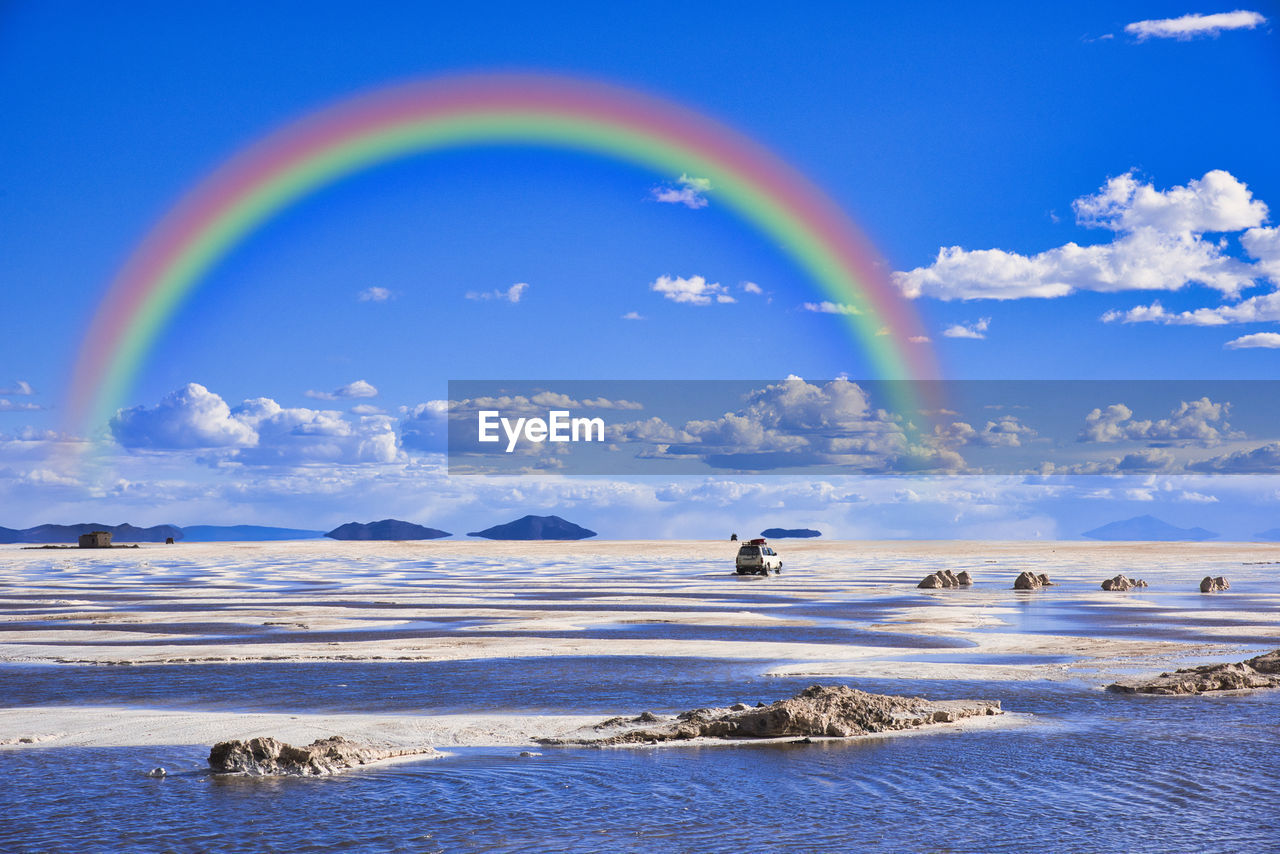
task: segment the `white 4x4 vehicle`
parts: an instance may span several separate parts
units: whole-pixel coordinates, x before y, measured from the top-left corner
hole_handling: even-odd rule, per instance
[[[736,559],[736,571],[738,575],[754,574],[767,576],[771,570],[779,574],[782,566],[781,558],[767,543],[765,539],[752,539],[740,547]]]

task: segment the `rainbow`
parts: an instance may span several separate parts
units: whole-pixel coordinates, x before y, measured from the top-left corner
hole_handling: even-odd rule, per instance
[[[761,146],[710,119],[669,102],[600,83],[543,75],[479,75],[397,85],[350,99],[308,115],[242,150],[190,191],[141,242],[111,284],[92,319],[76,361],[65,408],[70,428],[89,436],[122,405],[159,334],[211,268],[274,215],[318,189],[358,171],[400,157],[444,149],[484,145],[554,146],[612,157],[646,167],[670,179],[686,173],[710,179],[713,197],[782,246],[831,301],[853,306],[858,313],[842,315],[881,380],[928,380],[939,376],[931,347],[918,343],[925,335],[917,315],[889,282],[877,253],[848,217],[810,181]]]

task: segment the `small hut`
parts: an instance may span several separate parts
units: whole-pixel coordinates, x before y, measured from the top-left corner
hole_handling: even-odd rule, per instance
[[[79,536],[78,543],[80,548],[111,548],[112,533],[106,531],[94,531]]]

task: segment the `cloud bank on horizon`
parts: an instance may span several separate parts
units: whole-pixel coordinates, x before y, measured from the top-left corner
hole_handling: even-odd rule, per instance
[[[509,417],[544,416],[551,409],[608,414],[608,449],[626,459],[689,463],[675,467],[628,468],[636,474],[773,473],[811,469],[826,474],[1093,474],[1126,472],[1280,474],[1280,468],[1265,469],[1280,441],[1274,422],[1274,384],[1222,387],[1221,392],[1241,394],[1249,432],[1234,425],[1232,400],[1183,397],[1164,414],[1118,402],[1086,406],[1090,398],[1133,393],[1150,398],[1150,384],[973,382],[954,385],[947,395],[967,412],[934,413],[931,429],[921,430],[903,415],[886,410],[867,388],[845,379],[813,384],[795,376],[743,392],[736,386],[727,389],[735,408],[718,412],[717,390],[704,383],[695,390],[670,383],[594,384],[579,380],[574,395],[536,384],[521,384],[529,389],[400,407],[400,418],[358,406],[347,412],[284,406],[267,397],[251,398],[234,407],[206,387],[193,382],[164,396],[157,405],[122,409],[110,422],[111,435],[124,454],[159,454],[215,468],[229,465],[294,468],[320,464],[376,466],[422,458],[438,460],[447,448],[451,463],[480,459],[475,471],[497,473],[554,468],[577,474],[618,474],[615,463],[594,459],[565,466],[567,448],[546,443],[526,446],[514,468],[484,463],[516,460],[475,441],[475,413],[486,409]],[[703,410],[676,420],[668,414],[671,400],[687,414],[689,399],[704,398]],[[640,400],[598,393],[590,397],[580,390],[628,390],[644,395]],[[1077,410],[1065,422],[1061,413],[1065,401]],[[1007,412],[1008,403],[987,404],[987,399],[1022,401]],[[974,460],[966,454],[975,449],[987,449]]]
[[[38,465],[0,485],[0,492],[37,490],[47,497],[42,507],[85,500],[84,489],[117,508],[182,507],[180,522],[197,522],[202,508],[216,508],[215,522],[287,499],[290,512],[274,521],[345,518],[351,495],[361,495],[361,507],[380,506],[430,521],[459,520],[466,514],[556,508],[587,522],[607,521],[613,535],[697,536],[708,528],[739,527],[743,515],[773,521],[820,521],[830,534],[845,536],[1070,536],[1102,507],[1163,506],[1167,512],[1228,502],[1254,502],[1255,508],[1240,517],[1254,527],[1279,505],[1280,438],[1246,436],[1232,423],[1230,402],[1205,399],[1184,400],[1164,416],[1117,402],[1078,416],[1078,443],[1122,450],[1087,463],[1049,468],[1039,477],[955,476],[938,479],[828,476],[756,480],[710,475],[659,479],[522,477],[458,478],[444,472],[439,432],[448,413],[447,401],[434,401],[403,409],[399,418],[282,406],[269,398],[253,398],[235,406],[194,382],[165,396],[156,406],[123,409],[111,423],[123,475],[112,484],[94,485]],[[620,427],[676,455],[689,453],[732,467],[735,457],[757,464],[770,455],[794,452],[839,460],[907,460],[899,421],[870,405],[865,392],[847,380],[818,385],[794,379],[755,391],[738,411],[672,426],[657,417],[626,422]],[[982,423],[956,419],[934,432],[928,447],[939,465],[967,449],[1033,449],[1044,437],[1019,414],[997,413]],[[624,414],[644,406],[641,402],[605,398],[583,399],[549,391],[537,396],[473,401],[535,412],[548,406],[587,407]],[[0,453],[12,460],[24,455],[37,464],[47,446],[68,440],[53,433],[0,436]],[[204,467],[212,479],[180,474],[186,464]],[[677,505],[688,509],[670,517],[668,509]]]

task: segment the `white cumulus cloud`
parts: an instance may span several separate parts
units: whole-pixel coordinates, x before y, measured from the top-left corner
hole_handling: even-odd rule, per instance
[[[508,302],[514,304],[519,302],[529,287],[528,283],[521,282],[513,284],[510,288],[483,292],[471,291],[465,294],[466,299],[477,301],[488,301],[492,300]]]
[[[394,292],[384,287],[374,286],[361,291],[357,296],[358,300],[364,302],[383,302],[392,298]]]
[[[1187,468],[1192,471],[1226,474],[1280,474],[1280,442],[1269,442],[1252,448],[1236,451],[1209,459],[1188,464]]]
[[[1240,323],[1273,322],[1280,321],[1280,289],[1228,304],[1174,312],[1167,311],[1159,301],[1133,307],[1127,310],[1112,310],[1101,315],[1104,322],[1140,323],[1146,322],[1167,325],[1217,326]],[[1264,276],[1280,286],[1280,228],[1273,227],[1248,229],[1240,238],[1241,245],[1254,260],[1253,269],[1258,275]]]
[[[1077,438],[1082,442],[1109,443],[1123,441],[1139,441],[1189,443],[1210,446],[1217,444],[1228,438],[1238,438],[1240,434],[1233,432],[1226,419],[1230,409],[1230,403],[1215,403],[1206,396],[1194,401],[1182,401],[1167,418],[1156,420],[1135,420],[1133,411],[1122,403],[1094,409],[1085,417],[1085,426]]]
[[[113,435],[123,447],[133,450],[213,452],[201,458],[206,462],[290,466],[318,463],[348,464],[393,462],[398,456],[398,439],[392,418],[384,415],[359,415],[350,419],[341,412],[283,407],[271,398],[254,398],[232,408],[217,394],[194,382],[163,397],[155,407],[139,406],[119,411],[109,424]]]
[[[837,303],[830,301],[822,301],[820,302],[806,302],[801,305],[802,309],[810,312],[843,315],[861,315],[862,311],[857,307],[852,305],[841,303]]]
[[[748,393],[741,408],[714,418],[690,420],[678,427],[655,418],[618,425],[610,432],[614,441],[656,443],[656,448],[648,455],[655,458],[700,460],[715,468],[759,471],[818,465],[846,466],[859,471],[954,471],[964,466],[964,460],[950,448],[912,442],[893,415],[873,407],[867,393],[857,384],[841,378],[819,386],[794,376]]]
[[[222,398],[198,383],[189,383],[182,388],[169,393],[154,407],[138,406],[118,411],[110,421],[110,430],[123,447],[168,450],[191,449],[238,448],[250,447],[257,443],[257,434],[251,426],[233,417],[229,406]]]
[[[357,380],[353,382],[328,392],[309,390],[303,393],[307,398],[326,400],[351,399],[362,399],[375,397],[379,394],[376,387],[364,380]]]
[[[1269,272],[1266,266],[1247,263],[1225,254],[1223,241],[1205,239],[1205,233],[1237,231],[1259,227],[1267,217],[1267,205],[1253,198],[1247,186],[1225,171],[1214,170],[1181,186],[1162,191],[1138,180],[1132,172],[1109,179],[1097,193],[1077,199],[1073,205],[1079,225],[1110,230],[1116,235],[1107,243],[1085,246],[1072,242],[1030,256],[999,249],[967,250],[958,246],[942,247],[931,265],[891,275],[896,284],[909,299],[926,296],[944,300],[1054,298],[1081,291],[1177,290],[1195,282],[1233,296]],[[1241,238],[1248,251],[1250,240],[1261,246],[1264,236]]]
[[[35,394],[33,387],[26,381],[18,379],[12,387],[0,388],[0,395],[9,396],[31,396]]]
[[[986,338],[985,334],[989,327],[991,321],[991,317],[985,317],[971,323],[960,323],[952,325],[943,330],[942,335],[949,338],[972,339],[981,340]]]
[[[687,278],[664,275],[659,277],[650,285],[650,289],[674,302],[696,305],[708,305],[713,302],[722,303],[733,303],[737,300],[729,294],[726,287],[718,283],[709,283],[703,276],[697,275]]]
[[[1228,349],[1246,349],[1255,348],[1280,349],[1280,333],[1270,332],[1262,332],[1245,335],[1227,342],[1224,346]]]
[[[982,430],[978,430],[967,422],[955,421],[945,426],[937,426],[933,431],[944,447],[953,448],[971,445],[994,447],[1016,448],[1021,447],[1023,441],[1035,438],[1037,433],[1034,429],[1024,424],[1015,415],[1003,415],[995,420],[987,421]]]
[[[1190,180],[1187,185],[1158,192],[1151,183],[1142,183],[1130,172],[1110,179],[1097,194],[1080,198],[1072,204],[1080,225],[1102,227],[1121,232],[1150,227],[1165,232],[1189,232],[1194,233],[1236,231],[1258,226],[1267,218],[1268,208],[1263,202],[1254,199],[1246,185],[1224,170],[1212,170],[1199,179]]]
[[[1225,30],[1253,29],[1266,23],[1267,19],[1256,11],[1237,10],[1229,12],[1206,14],[1191,13],[1175,18],[1143,20],[1127,24],[1124,31],[1142,41],[1150,38],[1171,38],[1183,41],[1202,36],[1216,36]]]
[[[698,209],[706,207],[709,202],[704,195],[712,189],[712,185],[709,179],[682,174],[677,180],[675,186],[663,186],[652,188],[652,198],[660,203],[679,204],[691,209]]]
[[[246,401],[232,411],[232,417],[255,430],[258,437],[257,445],[237,452],[232,459],[238,462],[259,465],[295,465],[320,462],[343,464],[393,462],[397,455],[397,439],[392,418],[381,415],[369,415],[348,419],[338,412],[283,407],[270,398],[258,398]]]

